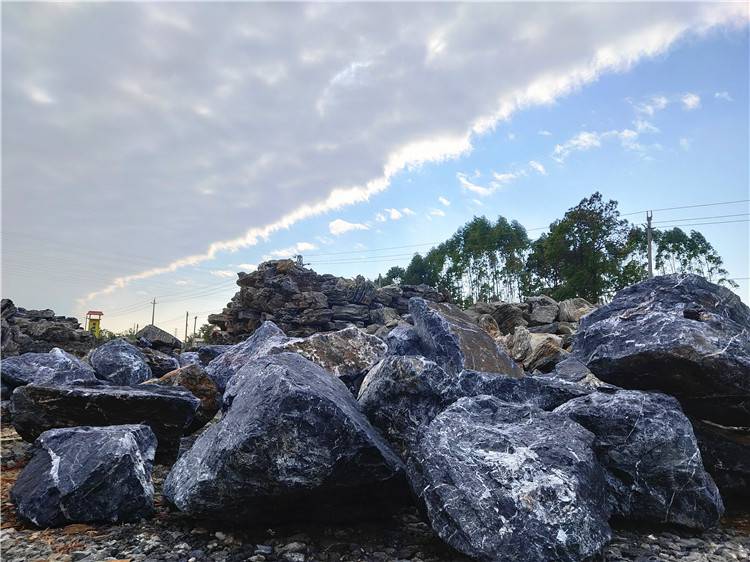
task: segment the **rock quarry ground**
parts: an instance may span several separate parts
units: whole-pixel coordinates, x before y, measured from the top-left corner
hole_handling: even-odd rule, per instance
[[[22,441],[11,427],[3,427],[0,438],[2,461],[0,499],[2,506],[0,545],[3,560],[7,562],[67,561],[129,561],[234,562],[385,561],[442,562],[471,560],[447,547],[432,531],[429,525],[416,509],[406,509],[389,518],[348,526],[315,526],[305,524],[268,528],[232,528],[209,521],[195,521],[169,509],[162,499],[161,488],[168,469],[158,465],[154,471],[156,514],[152,519],[129,524],[99,525],[73,524],[61,528],[41,530],[18,521],[8,496],[11,487],[30,456],[31,444]],[[750,560],[750,518],[747,510],[730,510],[719,528],[699,534],[674,528],[616,526],[613,540],[596,560],[619,561],[717,562]],[[197,434],[183,440],[183,451],[193,442]]]

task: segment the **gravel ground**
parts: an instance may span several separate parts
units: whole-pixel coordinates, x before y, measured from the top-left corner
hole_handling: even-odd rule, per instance
[[[28,458],[30,445],[20,440],[11,428],[3,428],[0,435],[2,447],[0,550],[4,562],[66,561],[116,561],[147,562],[166,561],[194,562],[205,561],[298,562],[391,561],[434,562],[465,561],[469,560],[447,547],[435,536],[416,510],[407,510],[386,519],[349,526],[322,526],[302,525],[257,529],[233,529],[206,521],[194,521],[168,509],[161,497],[161,485],[168,469],[161,467],[155,468],[156,516],[134,524],[102,525],[73,524],[59,529],[40,530],[19,522],[8,500],[9,490]],[[614,539],[598,560],[605,561],[649,561],[700,562],[750,561],[750,517],[734,516],[725,519],[721,528],[699,535],[677,529],[617,528]]]

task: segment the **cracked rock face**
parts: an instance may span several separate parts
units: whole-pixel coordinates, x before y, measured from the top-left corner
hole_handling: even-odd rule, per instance
[[[429,358],[433,360],[449,373],[457,373],[465,369],[499,373],[518,377],[523,376],[523,370],[512,359],[509,355],[499,348],[496,342],[468,316],[455,306],[443,303],[435,303],[419,298],[411,298],[409,308],[414,321],[415,329]]]
[[[425,353],[422,348],[421,341],[418,334],[412,325],[407,323],[402,323],[391,330],[384,338],[384,340],[388,348],[388,354],[393,355],[424,355]]]
[[[619,291],[612,302],[592,312],[583,318],[574,342],[575,355],[601,380],[629,389],[658,390],[674,395],[680,402],[688,415],[728,426],[750,427],[750,310],[733,292],[695,275],[668,275],[647,280]]]
[[[139,423],[149,425],[158,439],[157,462],[169,464],[176,458],[179,448],[179,441],[192,421],[200,401],[187,390],[150,385],[146,387],[26,385],[15,390],[11,397],[11,404],[14,428],[24,440],[32,442],[44,432],[51,429],[81,426],[106,426]]]
[[[611,539],[604,474],[590,447],[595,436],[566,416],[542,411],[533,407],[509,404],[488,395],[459,400],[435,418],[421,438],[415,453],[407,465],[413,490],[424,502],[432,527],[443,540],[456,549],[480,561],[521,560],[535,562],[582,560],[598,552]]]
[[[60,384],[86,382],[95,382],[97,378],[92,367],[74,356],[58,348],[54,348],[49,353],[26,353],[22,355],[3,359],[0,365],[0,370],[3,384],[10,389],[29,384],[38,384],[53,383]]]
[[[257,359],[245,365],[234,379],[224,399],[230,406],[220,421],[209,428],[175,464],[165,482],[165,496],[180,510],[195,516],[234,520],[245,524],[290,520],[346,520],[356,516],[381,514],[408,499],[402,462],[361,413],[346,386],[338,379],[298,354],[283,353]]]
[[[693,420],[693,426],[702,455],[704,465],[715,481],[725,499],[750,498],[750,429],[725,427],[710,423]]]
[[[153,512],[154,489],[151,480],[151,475],[157,439],[151,429],[143,425],[121,425],[106,427],[80,427],[50,430],[43,433],[36,442],[34,455],[18,478],[11,492],[11,498],[20,517],[40,527],[58,526],[73,523],[98,522],[127,522],[150,516]]]
[[[676,524],[701,530],[716,526],[725,509],[716,485],[704,468],[692,426],[675,399],[664,394],[635,391],[619,391],[611,394],[595,393],[567,402],[554,411],[567,415],[596,435],[593,446],[599,460],[605,469],[615,515],[625,519]]]
[[[145,356],[139,349],[123,339],[115,339],[104,344],[92,351],[89,360],[96,372],[97,377],[116,385],[127,386],[133,386],[152,378],[152,373]]]

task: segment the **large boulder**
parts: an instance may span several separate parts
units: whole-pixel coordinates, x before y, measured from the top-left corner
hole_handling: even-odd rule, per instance
[[[72,523],[137,521],[152,514],[154,489],[151,480],[151,474],[156,446],[156,437],[149,427],[142,425],[121,425],[106,427],[80,427],[48,430],[36,440],[33,456],[20,474],[11,491],[11,497],[20,518],[41,527],[59,526]]]
[[[583,298],[575,297],[577,298],[568,299],[564,300],[559,303],[559,307],[558,320],[561,322],[577,322],[584,316],[597,308],[596,307]]]
[[[200,400],[200,405],[191,423],[186,429],[186,433],[192,433],[204,426],[213,418],[220,408],[221,404],[221,397],[215,384],[199,364],[191,364],[172,371],[157,379],[150,380],[143,384],[156,384],[164,386],[179,386],[189,391]]]
[[[160,377],[180,367],[178,358],[153,348],[142,348],[142,352],[151,371],[151,375],[154,377]]]
[[[433,529],[447,544],[480,561],[524,560],[529,562],[579,561],[596,554],[610,539],[609,516],[603,472],[591,448],[594,435],[564,415],[545,412],[529,406],[508,404],[488,395],[459,400],[436,417],[421,437],[407,466],[414,493],[423,501]]]
[[[750,496],[750,430],[746,428],[734,428],[721,426],[707,422],[693,420],[692,422],[705,467],[713,478],[727,503],[735,501],[746,503]]]
[[[520,305],[500,302],[495,304],[493,311],[491,313],[497,324],[501,334],[512,334],[517,326],[521,326],[525,327],[528,323],[524,316],[524,311]]]
[[[125,340],[119,338],[110,341],[95,349],[90,355],[89,360],[99,378],[110,382],[115,385],[130,386],[138,384],[152,378],[151,370],[142,351]]]
[[[49,353],[28,353],[3,359],[0,365],[0,376],[4,385],[10,390],[16,387],[31,384],[38,384],[55,383],[60,384],[84,382],[93,382],[97,380],[96,376],[92,367],[74,356],[58,348],[53,348]]]
[[[532,333],[527,328],[520,326],[515,328],[514,334],[505,337],[506,344],[512,358],[523,365],[527,371],[539,370],[546,373],[552,370],[556,364],[567,358],[568,353],[562,349],[563,342],[561,337],[550,333]]]
[[[170,352],[182,348],[182,343],[178,338],[152,324],[142,327],[135,335],[136,340],[145,347],[157,349],[161,351]]]
[[[247,363],[232,380],[224,400],[229,406],[222,419],[204,432],[174,466],[164,482],[165,497],[180,510],[194,516],[233,520],[247,524],[298,519],[347,521],[364,514],[380,514],[405,500],[403,464],[361,412],[346,386],[337,378],[298,354],[283,353],[260,358]]]
[[[192,421],[201,402],[188,391],[181,388],[169,388],[158,386],[123,387],[119,386],[83,386],[27,385],[16,389],[11,396],[11,406],[14,428],[24,440],[32,442],[49,429],[82,426],[104,426],[128,424],[146,424],[153,430],[158,440],[157,462],[168,464],[174,461],[179,450],[179,441]]]
[[[525,300],[529,307],[529,324],[533,326],[548,324],[554,322],[558,316],[559,306],[555,300],[548,296],[542,295],[543,296],[529,297]]]
[[[624,388],[661,391],[677,396],[688,415],[728,426],[750,427],[750,309],[731,291],[695,275],[669,275],[652,278],[619,291],[610,303],[590,313],[582,319],[574,344],[574,352],[598,378]]]
[[[429,358],[433,360],[450,373],[457,373],[465,369],[501,373],[511,376],[523,377],[523,371],[497,344],[490,336],[457,307],[444,303],[437,303],[418,298],[411,298],[409,308],[414,321],[415,329]]]
[[[413,326],[407,323],[401,323],[394,328],[383,338],[386,344],[390,355],[424,355],[419,335]]]
[[[723,513],[724,507],[716,485],[704,468],[692,426],[675,399],[664,394],[635,391],[620,391],[609,394],[596,392],[563,404],[555,411],[569,416],[596,436],[593,446],[600,463],[605,468],[615,515],[624,519],[681,525],[702,530],[716,525]]]

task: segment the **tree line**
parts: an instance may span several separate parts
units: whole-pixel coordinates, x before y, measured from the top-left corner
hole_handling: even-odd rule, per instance
[[[517,301],[524,296],[545,293],[558,300],[580,296],[592,302],[607,301],[618,289],[647,278],[647,234],[645,228],[621,218],[616,200],[606,200],[597,192],[566,212],[562,218],[552,222],[546,232],[532,241],[523,225],[500,215],[494,222],[484,216],[476,217],[460,228],[448,239],[423,255],[416,253],[406,268],[394,266],[376,280],[380,286],[395,283],[431,285],[449,293],[455,302],[468,306],[474,302],[494,300]],[[721,257],[701,233],[693,230],[689,234],[676,227],[668,230],[652,230],[655,274],[682,273],[697,273],[711,281],[732,286],[737,286],[728,276]]]

